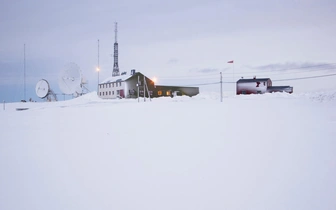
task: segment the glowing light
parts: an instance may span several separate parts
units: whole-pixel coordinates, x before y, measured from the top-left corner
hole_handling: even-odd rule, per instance
[[[96,70],[98,72],[101,70],[97,67]]]
[[[157,82],[157,78],[155,77],[153,77],[152,80],[155,84]]]

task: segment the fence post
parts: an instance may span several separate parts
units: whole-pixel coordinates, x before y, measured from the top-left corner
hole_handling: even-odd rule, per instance
[[[5,110],[5,100],[3,100],[3,110]]]

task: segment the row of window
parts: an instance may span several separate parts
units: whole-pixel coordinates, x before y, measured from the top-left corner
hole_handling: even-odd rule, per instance
[[[100,96],[104,96],[107,95],[105,96],[110,95],[114,95],[114,91],[103,91],[99,93]],[[120,95],[120,90],[117,90],[116,93],[118,95]]]
[[[139,91],[139,92],[142,97],[144,95],[144,91],[142,90]],[[150,96],[152,96],[153,95],[153,91],[149,91]],[[146,94],[147,95],[148,95],[147,91]]]
[[[121,82],[112,82],[114,83],[105,84],[101,84],[100,83],[99,88],[108,88],[109,87],[110,88],[115,86],[116,87],[121,86]]]
[[[115,91],[102,91],[98,93],[100,94],[98,95],[103,96],[114,95],[115,93]],[[133,90],[129,90],[129,94],[132,95],[136,94],[135,93],[135,91]],[[158,93],[159,96],[162,96],[163,95],[163,91],[159,90]],[[171,91],[166,91],[166,95],[169,96],[171,95]],[[142,90],[140,90],[140,95],[142,95],[143,97],[144,91]],[[120,90],[117,90],[116,93],[118,95],[120,95]],[[153,91],[149,91],[150,95],[153,95]]]
[[[171,91],[166,91],[166,95],[168,96],[171,95]],[[164,93],[160,90],[158,92],[159,97],[160,96]]]

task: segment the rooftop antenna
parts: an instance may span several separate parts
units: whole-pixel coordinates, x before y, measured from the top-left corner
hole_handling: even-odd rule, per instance
[[[118,49],[117,34],[117,22],[115,22],[115,36],[114,51],[114,62],[112,76],[117,76],[121,75],[119,73],[118,58]]]

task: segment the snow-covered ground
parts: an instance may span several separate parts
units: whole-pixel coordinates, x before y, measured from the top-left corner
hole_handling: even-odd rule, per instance
[[[323,92],[294,94],[276,93],[272,94],[241,96],[226,96],[220,104],[218,94],[202,94],[195,97],[159,98],[145,103],[141,100],[100,100],[94,92],[73,100],[49,103],[10,103],[0,110],[0,210],[106,210],[160,210],[265,209],[303,209],[336,209],[336,90]],[[30,108],[24,111],[16,111],[16,108]]]

